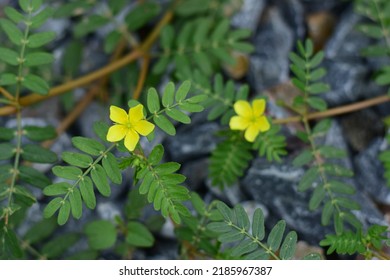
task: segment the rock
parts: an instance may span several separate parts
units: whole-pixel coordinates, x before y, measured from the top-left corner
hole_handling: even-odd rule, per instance
[[[201,124],[180,127],[177,129],[177,133],[175,137],[167,137],[166,140],[165,147],[167,151],[170,155],[172,160],[178,162],[183,162],[187,160],[192,160],[201,158],[209,155],[211,151],[215,149],[218,139],[215,135],[215,132],[219,130],[220,128],[218,124],[213,122]]]
[[[299,0],[278,0],[270,2],[278,7],[281,12],[282,16],[285,21],[290,27],[294,33],[294,37],[293,41],[295,42],[300,39],[304,39],[306,35],[306,28],[304,20],[305,18],[305,13],[304,8],[302,4]]]
[[[380,116],[374,110],[370,109],[367,109],[359,111],[343,116],[341,119],[341,123],[342,129],[348,141],[352,148],[359,152],[361,152],[368,147],[373,140],[383,135],[385,130],[383,123]]]
[[[234,15],[231,22],[234,27],[237,28],[249,29],[253,31],[255,31],[257,27],[262,13],[266,5],[267,0],[244,0],[241,8],[239,12]]]
[[[325,1],[321,0],[300,0],[304,6],[306,11],[309,12],[313,12],[327,10],[337,10],[342,8],[346,5],[343,1],[335,0],[329,0]]]
[[[119,207],[118,204],[113,201],[111,202],[107,202],[99,201],[101,202],[97,203],[97,213],[100,219],[114,221],[116,216],[118,216],[122,217],[122,214],[120,209],[123,209],[123,207]]]
[[[386,140],[382,139],[378,139],[373,141],[370,146],[366,149],[360,152],[354,159],[356,179],[357,179],[358,185],[360,191],[369,195],[374,201],[390,205],[390,190],[386,183],[386,181],[383,176],[384,172],[384,168],[382,163],[378,159],[380,153],[384,150],[389,148]]]
[[[222,191],[221,189],[217,187],[212,185],[210,179],[206,180],[206,185],[212,194],[217,197],[217,199],[224,201],[231,205],[233,205],[237,204],[246,199],[242,192],[240,187],[237,183],[231,186],[227,186]]]
[[[299,237],[311,244],[317,244],[325,235],[333,232],[333,227],[329,226],[325,227],[321,225],[321,211],[319,210],[313,212],[308,209],[308,203],[310,196],[310,192],[298,192],[297,187],[301,178],[304,173],[304,169],[292,167],[292,159],[289,159],[282,163],[270,163],[264,159],[258,157],[253,163],[244,179],[240,182],[244,191],[249,197],[262,204],[269,209],[270,217],[266,221],[267,228],[272,228],[278,220],[283,219],[286,221],[288,227],[297,231]]]
[[[322,95],[323,99],[332,107],[354,102],[362,98],[371,98],[378,95],[383,94],[383,92],[370,78],[369,70],[363,63],[350,61],[348,62],[336,60],[330,60],[326,59],[323,64],[328,73],[323,80],[324,82],[329,84],[331,89],[330,91]]]
[[[198,190],[204,185],[208,175],[208,160],[205,158],[197,160],[183,163],[182,166],[180,173],[185,176],[187,177],[185,183],[191,191],[196,191]]]
[[[292,30],[285,21],[280,11],[276,8],[270,8],[267,11],[261,23],[257,34],[254,40],[255,52],[251,55],[250,62],[249,81],[256,91],[259,92],[263,90],[276,85],[289,79],[289,64],[288,55],[294,43],[294,36]]]
[[[109,119],[109,111],[108,107],[101,104],[97,102],[92,102],[83,112],[77,120],[77,124],[80,130],[79,134],[85,137],[96,139],[98,138],[93,129],[94,122],[103,121],[111,125],[113,123]]]
[[[180,259],[179,252],[179,245],[177,241],[169,240],[158,240],[161,242],[157,242],[153,248],[150,252],[150,255],[147,255],[146,259],[153,260],[171,260]]]
[[[348,8],[340,17],[340,19],[335,27],[335,30],[332,36],[326,45],[325,52],[327,58],[334,60],[347,60],[362,61],[361,52],[362,49],[370,45],[371,41],[367,36],[357,30],[356,26],[363,21],[363,17],[354,12],[353,8]]]

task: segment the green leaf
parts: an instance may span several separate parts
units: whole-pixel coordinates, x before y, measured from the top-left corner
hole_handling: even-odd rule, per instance
[[[231,253],[232,256],[241,256],[248,253],[252,252],[258,248],[258,244],[254,242],[251,240],[246,239],[242,241],[238,244],[238,245],[234,247]]]
[[[316,167],[312,167],[306,172],[300,181],[298,186],[298,190],[301,192],[305,191],[312,187],[314,182],[317,180],[318,176],[318,168]]]
[[[71,208],[72,216],[76,219],[80,219],[82,215],[82,201],[80,192],[77,188],[73,188],[69,195],[69,200]]]
[[[321,221],[322,225],[328,225],[332,216],[334,212],[334,207],[332,201],[331,202],[330,200],[326,202],[323,208],[322,213]]]
[[[37,243],[44,240],[45,239],[50,237],[53,233],[57,226],[57,225],[54,219],[42,219],[42,220],[37,223],[36,223],[31,227],[29,229],[26,233],[22,239],[30,244],[32,244]]]
[[[15,153],[15,148],[12,144],[8,143],[1,143],[0,146],[0,160],[6,160],[12,158]]]
[[[33,168],[28,166],[24,166],[23,165],[19,166],[19,168],[20,173],[19,174],[20,181],[21,180],[27,183],[42,189],[52,183],[51,182],[45,175]]]
[[[147,106],[149,110],[152,114],[156,114],[160,109],[160,103],[159,96],[155,88],[151,88],[148,90],[147,99]]]
[[[279,255],[281,259],[285,260],[289,260],[292,259],[295,253],[297,242],[297,236],[296,232],[292,231],[290,231],[285,238],[285,239],[282,245],[281,246],[280,255]]]
[[[56,33],[51,31],[46,31],[48,32],[42,32],[33,34],[28,37],[28,41],[27,46],[30,48],[38,48],[43,46],[55,39],[56,35]]]
[[[154,18],[160,13],[161,8],[159,4],[151,1],[147,1],[139,4],[133,9],[130,12],[125,18],[125,20],[130,31],[134,31],[138,29],[144,25],[149,22]]]
[[[54,196],[66,194],[72,189],[72,185],[66,182],[60,182],[58,183],[52,184],[45,187],[43,191],[43,194],[47,196]]]
[[[349,194],[351,195],[355,193],[355,188],[352,186],[348,184],[342,183],[344,182],[334,181],[330,181],[329,183],[328,181],[327,187],[333,192],[344,194]]]
[[[164,90],[163,96],[162,99],[162,103],[164,107],[167,107],[173,105],[174,101],[175,91],[175,86],[173,82],[169,82],[166,86]]]
[[[117,0],[113,1],[108,1],[108,3],[107,3],[111,11],[114,15],[118,13],[124,8],[127,3],[127,0]]]
[[[326,119],[322,120],[315,125],[313,129],[313,135],[325,133],[329,130],[332,124],[332,123],[331,119]]]
[[[337,148],[330,146],[321,146],[318,150],[323,157],[328,158],[343,158],[347,156],[346,152],[342,149]]]
[[[326,193],[326,191],[324,187],[322,186],[318,186],[314,191],[312,196],[309,202],[309,209],[312,211],[318,208],[325,197]]]
[[[15,137],[15,130],[9,128],[1,127],[0,128],[0,140],[2,140],[9,141]]]
[[[178,15],[186,17],[192,15],[201,13],[205,12],[210,8],[210,4],[208,0],[186,0],[188,1],[179,2],[175,7],[175,11]]]
[[[218,201],[216,204],[218,210],[222,215],[225,221],[232,221],[233,219],[233,213],[232,211],[225,203]]]
[[[23,34],[22,33],[17,26],[14,25],[10,20],[6,19],[2,18],[4,19],[0,19],[0,25],[7,35],[8,39],[16,45],[19,46],[21,46],[23,38]]]
[[[277,251],[279,248],[282,241],[283,235],[285,230],[286,222],[282,220],[281,220],[273,227],[267,239],[267,243],[269,247],[269,249],[273,251]]]
[[[32,162],[41,163],[53,163],[57,161],[57,155],[53,152],[49,150],[38,145],[28,144],[23,147],[22,148],[23,151],[21,155],[24,160]]]
[[[57,133],[54,127],[50,126],[45,127],[31,126],[25,126],[24,128],[23,126],[23,131],[27,138],[31,139],[30,140],[39,142],[56,138],[57,137]]]
[[[120,41],[122,37],[122,34],[117,30],[113,30],[107,35],[104,41],[104,51],[107,53],[111,53],[113,52]],[[115,1],[111,1],[108,3],[117,2]]]
[[[191,119],[184,113],[179,110],[178,110],[174,108],[170,108],[172,109],[168,109],[165,111],[168,116],[173,119],[182,123],[187,124],[191,123]]]
[[[62,155],[62,159],[67,163],[73,166],[84,168],[87,168],[91,166],[93,162],[93,160],[91,156],[84,154],[77,153],[73,152],[63,152]]]
[[[35,197],[29,190],[19,186],[15,186],[14,191],[13,190],[15,200],[19,205],[24,206],[30,207],[36,202],[36,198]]]
[[[42,95],[44,95],[48,94],[50,88],[46,81],[41,78],[38,76],[32,74],[28,74],[23,78],[22,83],[22,85],[28,89]]]
[[[220,233],[230,232],[231,230],[230,226],[225,222],[211,222],[213,223],[209,223],[207,227],[209,230],[214,231]]]
[[[304,260],[319,260],[323,259],[320,257],[322,256],[317,253],[311,253],[309,254],[305,256],[304,255]]]
[[[297,167],[305,165],[309,163],[313,160],[313,156],[311,151],[307,150],[305,150],[296,157],[293,161],[293,165]]]
[[[115,157],[112,153],[107,153],[104,158],[103,156],[102,165],[107,175],[113,183],[117,184],[121,184],[122,180],[122,175],[117,161]]]
[[[44,65],[45,64],[49,64],[53,62],[54,58],[52,54],[43,52],[35,52],[33,53],[29,53],[25,58],[25,60],[24,65],[28,67]]]
[[[324,68],[321,68],[317,69],[310,73],[310,75],[309,80],[314,81],[318,80],[324,77],[326,74],[327,73],[325,69]]]
[[[152,150],[148,158],[148,160],[151,165],[155,165],[159,163],[162,159],[164,154],[164,147],[160,144],[156,146],[152,149]]]
[[[315,57],[312,57],[309,64],[311,68],[314,68],[318,66],[323,60],[325,55],[323,51],[319,51],[321,52],[317,52],[314,56]]]
[[[98,250],[102,250],[107,249],[111,247],[115,244],[117,237],[117,233],[115,227],[111,222],[104,220],[99,220],[88,223],[85,227],[84,231],[87,237],[89,246],[93,249]]]
[[[54,215],[55,212],[61,207],[63,203],[63,199],[60,197],[56,197],[48,203],[43,212],[43,216],[46,218],[49,218]]]
[[[252,235],[260,240],[264,239],[265,233],[264,220],[264,216],[263,211],[259,208],[257,209],[256,209],[253,216],[252,227]]]
[[[73,145],[78,149],[86,153],[94,156],[98,156],[99,155],[105,151],[105,149],[104,145],[97,141],[89,138],[83,137],[78,137],[73,137],[72,140]]]
[[[300,57],[296,54],[292,52],[289,55],[289,59],[300,69],[306,69],[306,61]]]
[[[56,166],[52,168],[52,172],[58,177],[59,177],[71,180],[77,180],[81,177],[83,172],[79,168],[72,166]]]
[[[307,100],[308,104],[314,109],[316,109],[320,111],[325,111],[327,108],[327,104],[323,99],[316,97],[309,97]]]
[[[17,76],[11,73],[5,73],[0,76],[0,85],[5,86],[9,85],[13,85],[17,83]]]
[[[357,27],[358,30],[363,33],[367,36],[372,38],[379,39],[383,38],[385,35],[381,27],[375,24],[359,24]]]
[[[15,9],[9,6],[6,6],[4,9],[4,11],[8,18],[12,20],[13,22],[17,24],[22,21],[24,20],[24,16]]]
[[[111,189],[109,184],[108,183],[107,176],[102,166],[98,164],[96,165],[95,165],[91,172],[91,177],[94,183],[98,190],[103,196],[108,197],[109,197],[111,193]]]
[[[233,210],[235,215],[237,219],[237,223],[238,225],[241,229],[245,229],[245,231],[249,231],[250,226],[250,222],[248,216],[243,207],[239,204],[237,204],[234,208]]]
[[[90,178],[88,177],[83,177],[80,182],[79,185],[80,190],[82,198],[86,205],[89,209],[94,209],[96,206],[96,199],[94,191],[92,182]]]
[[[63,234],[57,237],[52,239],[47,243],[44,245],[41,251],[41,254],[45,256],[49,259],[59,259],[59,257],[63,254],[71,247],[80,239],[80,235],[75,233],[66,233],[68,234]]]
[[[126,241],[127,244],[138,247],[149,247],[153,246],[154,242],[154,238],[153,236],[147,228],[142,224],[138,222],[129,222],[127,226],[127,230]]]
[[[4,230],[4,234],[2,238],[0,246],[4,244],[4,249],[0,247],[0,249],[3,249],[3,251],[9,251],[11,255],[15,257],[16,258],[20,258],[23,256],[23,252],[19,244],[18,238],[17,237],[13,230],[9,228],[5,228]]]
[[[239,52],[248,53],[252,53],[254,50],[255,49],[253,45],[249,43],[243,42],[233,42],[232,44],[231,42],[231,47],[235,50]]]
[[[93,129],[95,133],[102,141],[107,142],[107,134],[109,129],[109,125],[105,122],[97,122],[93,124]]]
[[[324,83],[313,83],[315,84],[311,84],[307,89],[308,92],[312,94],[317,94],[321,93],[328,92],[330,89],[329,85]]]
[[[220,235],[219,234],[218,240],[223,243],[227,243],[240,241],[246,236],[239,231],[231,231]]]
[[[169,135],[173,136],[176,134],[176,130],[172,123],[164,116],[162,115],[155,115],[154,117],[153,115],[153,120],[156,125]]]
[[[32,23],[30,27],[31,28],[33,29],[41,27],[53,14],[53,9],[51,8],[46,8],[32,18],[31,23]]]
[[[0,60],[8,64],[15,66],[19,65],[19,54],[14,51],[10,49],[6,48],[0,48]]]
[[[99,15],[94,14],[87,18],[85,18],[79,23],[74,27],[74,33],[76,38],[79,38],[84,36],[88,34],[89,33],[96,31],[98,28],[103,26],[109,23],[109,19]]]
[[[82,43],[78,40],[72,40],[66,47],[64,53],[62,61],[64,72],[65,75],[73,77],[73,76],[77,75],[79,70],[80,66],[78,63],[74,63],[74,61],[81,61],[82,59],[83,51],[83,47]]]
[[[325,172],[329,174],[329,175],[347,177],[352,177],[354,174],[351,170],[335,164],[324,164],[323,167],[325,170]]]
[[[186,80],[180,85],[176,93],[176,94],[175,98],[176,102],[180,103],[184,101],[191,88],[191,82],[188,80]]]
[[[202,112],[204,109],[204,107],[198,104],[184,103],[180,105],[179,104],[179,108],[182,110],[189,112]]]
[[[335,203],[340,204],[338,205],[348,209],[355,210],[360,210],[361,207],[360,207],[359,203],[356,202],[346,197],[342,197],[340,196],[336,198],[335,199]]]
[[[59,211],[57,219],[57,223],[60,225],[64,225],[67,221],[69,219],[70,211],[70,203],[68,201],[64,201],[64,202]]]
[[[35,12],[36,11],[40,8],[42,4],[42,0],[19,0],[19,4],[23,11],[27,13]]]

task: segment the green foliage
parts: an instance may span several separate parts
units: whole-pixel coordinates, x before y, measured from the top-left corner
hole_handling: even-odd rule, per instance
[[[321,137],[326,133],[330,126],[328,121],[319,122],[312,130],[305,117],[308,113],[310,108],[318,110],[326,109],[326,105],[323,100],[317,97],[313,99],[312,95],[316,95],[329,89],[328,85],[318,81],[327,72],[322,68],[318,68],[322,61],[324,54],[321,52],[314,54],[313,49],[313,43],[307,39],[304,46],[300,41],[298,44],[298,54],[291,53],[290,58],[292,62],[291,69],[296,77],[292,80],[294,84],[303,93],[294,99],[293,106],[303,116],[305,128],[305,132],[299,135],[301,139],[310,144],[310,148],[301,152],[293,161],[293,165],[298,167],[307,165],[310,167],[303,176],[298,187],[298,191],[307,191],[313,189],[312,195],[309,204],[309,210],[315,210],[322,205],[322,224],[327,225],[333,217],[334,228],[337,234],[343,233],[344,229],[344,223],[348,223],[358,229],[361,227],[361,223],[351,211],[360,209],[360,205],[347,196],[352,195],[355,191],[353,187],[335,177],[349,177],[354,176],[352,172],[331,160],[346,157],[345,151],[339,149],[331,146],[317,145]]]
[[[151,115],[151,116],[146,119],[152,119],[157,126],[169,135],[176,135],[176,130],[172,121],[176,121],[184,124],[188,124],[192,121],[189,116],[184,112],[190,113],[203,111],[203,107],[199,103],[203,101],[206,97],[205,95],[198,95],[191,97],[187,97],[191,88],[191,81],[184,81],[175,92],[175,87],[174,83],[170,82],[167,84],[163,92],[161,100],[159,95],[155,88],[150,88],[147,95],[147,107]]]
[[[183,201],[189,200],[189,192],[184,186],[180,185],[185,181],[186,177],[175,172],[180,168],[180,164],[173,162],[160,163],[164,153],[164,149],[160,144],[159,146],[154,147],[148,158],[144,157],[136,157],[137,161],[136,166],[138,167],[136,175],[136,179],[142,181],[139,187],[139,193],[147,195],[148,203],[153,203],[155,210],[159,210],[164,217],[169,217],[176,223],[181,223],[181,216],[188,216],[190,211],[183,205]]]
[[[231,54],[231,52],[238,51],[248,53],[253,51],[253,46],[242,41],[250,36],[250,30],[230,30],[229,21],[224,19],[215,20],[210,17],[206,17],[188,21],[177,30],[172,26],[166,26],[161,34],[161,46],[163,50],[161,57],[154,68],[154,73],[162,73],[171,62],[175,64],[176,70],[179,73],[191,70],[195,67],[207,76],[211,76],[217,64],[222,62],[232,64],[236,63]],[[176,38],[173,34],[178,34]]]
[[[294,231],[289,232],[283,239],[286,224],[283,220],[278,222],[271,230],[266,241],[263,241],[265,237],[264,215],[261,209],[256,209],[253,215],[251,224],[249,217],[242,206],[238,204],[232,210],[222,202],[217,202],[216,206],[223,218],[222,221],[212,222],[208,225],[208,229],[219,233],[218,240],[222,243],[233,243],[235,244],[230,253],[232,257],[248,259],[261,259],[266,260],[271,258],[276,259],[291,259],[294,255],[296,249],[297,235]],[[279,256],[277,254],[280,249]]]
[[[380,155],[379,158],[382,162],[384,166],[385,171],[384,176],[386,180],[389,187],[390,187],[390,150],[385,150],[387,151],[383,151]],[[387,137],[387,140],[389,144],[390,142],[390,133]]]
[[[0,86],[10,86],[18,84],[39,94],[46,95],[49,90],[49,84],[43,79],[36,75],[22,70],[26,68],[35,68],[43,65],[52,63],[54,59],[53,55],[49,53],[41,51],[35,51],[34,49],[44,46],[53,40],[56,35],[52,32],[39,32],[34,34],[30,34],[32,29],[37,29],[51,16],[51,8],[46,8],[37,13],[43,1],[18,1],[24,13],[23,14],[10,7],[5,8],[5,13],[8,19],[4,18],[0,20],[0,24],[1,28],[5,33],[10,42],[17,46],[12,49],[8,48],[0,48],[0,60],[11,66],[18,66],[20,71],[16,74],[5,71],[0,75]],[[19,50],[19,53],[13,50],[14,49]],[[22,25],[23,31],[19,30]]]
[[[325,239],[320,242],[320,246],[329,246],[326,254],[330,254],[335,251],[339,254],[347,254],[352,255],[357,253],[363,255],[368,259],[374,257],[378,257],[378,255],[375,255],[375,250],[380,251],[385,241],[389,240],[386,235],[387,231],[387,227],[385,226],[373,225],[368,229],[366,234],[364,234],[360,231],[353,233],[349,231],[345,232],[340,235],[327,235]]]
[[[231,185],[244,175],[244,171],[248,168],[250,162],[253,158],[251,151],[252,145],[243,138],[240,133],[229,132],[226,139],[217,145],[216,149],[212,153],[209,168],[209,176],[210,176],[212,185],[221,188]]]
[[[117,234],[115,227],[111,222],[103,220],[98,220],[89,223],[85,226],[84,231],[88,239],[88,243],[91,248],[97,250],[107,249],[113,246],[116,242]]]
[[[77,152],[64,152],[62,155],[62,160],[71,166],[56,166],[52,168],[53,173],[58,177],[72,181],[72,183],[64,182],[60,182],[49,185],[44,188],[44,194],[48,196],[58,196],[50,201],[44,210],[44,216],[47,218],[52,216],[58,211],[58,222],[61,226],[67,222],[70,214],[76,219],[80,219],[82,215],[82,208],[83,202],[89,209],[94,209],[96,205],[96,199],[93,187],[94,184],[100,194],[106,197],[111,195],[111,189],[108,178],[115,184],[120,184],[122,180],[122,176],[117,162],[114,156],[110,151],[115,147],[115,144],[107,148],[100,142],[93,139],[82,137],[74,137],[72,140],[73,145],[83,153]],[[101,123],[97,123],[94,127],[96,134],[102,137],[103,131],[107,132],[108,128],[107,124]],[[105,136],[102,141],[106,143]]]
[[[258,151],[259,156],[266,156],[268,161],[274,161],[281,162],[281,156],[287,155],[286,146],[286,139],[284,135],[280,134],[281,127],[276,125],[272,125],[270,129],[264,133],[260,133],[256,139],[253,148]]]

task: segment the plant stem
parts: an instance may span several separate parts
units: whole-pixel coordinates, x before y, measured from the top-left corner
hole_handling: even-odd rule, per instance
[[[144,55],[141,67],[141,71],[139,77],[136,88],[133,95],[133,99],[139,99],[140,96],[145,82],[149,67],[150,60],[150,56],[146,54],[147,55]]]
[[[5,89],[2,87],[0,87],[0,93],[9,100],[11,101],[15,100],[14,96],[10,95],[12,94],[10,93]]]

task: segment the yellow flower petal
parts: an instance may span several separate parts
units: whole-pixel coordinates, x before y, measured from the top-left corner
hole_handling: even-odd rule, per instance
[[[138,105],[129,109],[129,122],[133,125],[137,122],[142,119],[144,119],[143,106],[142,104],[138,104]]]
[[[140,137],[139,137],[138,133],[134,132],[136,131],[132,129],[129,129],[125,137],[124,144],[126,148],[130,151],[134,151],[135,148],[138,142]]]
[[[128,116],[125,110],[122,109],[116,106],[112,106],[114,105],[110,106],[110,119],[115,122],[119,124],[126,124],[128,120]]]
[[[254,100],[252,103],[253,112],[254,116],[258,116],[263,115],[264,111],[265,111],[266,103],[264,99],[256,99],[258,100]]]
[[[129,129],[125,126],[120,124],[118,124],[110,127],[107,134],[107,141],[112,142],[116,142],[122,140],[125,136],[128,130]]]
[[[245,139],[249,142],[254,142],[254,141],[258,135],[260,131],[258,126],[254,124],[251,124],[247,129],[245,132]]]
[[[147,136],[148,135],[153,131],[155,127],[154,124],[151,123],[145,120],[141,120],[137,122],[136,122],[133,127],[136,131],[137,132],[143,136]]]
[[[245,130],[249,125],[249,120],[246,118],[239,116],[235,116],[231,118],[229,123],[230,129],[235,130]]]
[[[253,113],[252,109],[249,103],[249,102],[242,100],[238,100],[234,105],[234,109],[236,113],[240,116],[249,118],[252,117]]]
[[[260,130],[262,132],[268,131],[270,128],[270,124],[268,120],[265,116],[261,116],[263,117],[260,117],[257,123]]]

